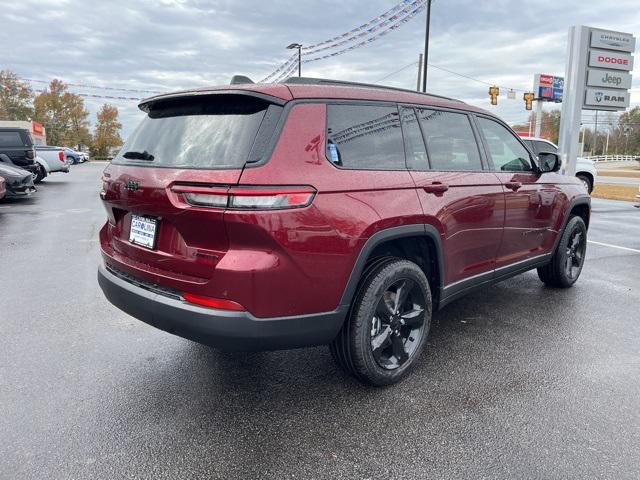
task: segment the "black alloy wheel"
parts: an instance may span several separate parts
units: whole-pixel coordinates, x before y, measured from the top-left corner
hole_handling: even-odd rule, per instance
[[[569,220],[562,234],[557,247],[549,263],[537,269],[539,278],[546,284],[553,287],[566,288],[570,287],[578,280],[584,265],[586,253],[587,241],[587,229],[584,220],[578,216],[572,216]]]
[[[586,245],[585,236],[581,230],[575,228],[570,235],[566,250],[565,273],[568,278],[574,280],[579,276],[584,261],[584,257],[586,250]]]
[[[370,262],[362,277],[348,316],[341,330],[330,346],[332,356],[338,365],[364,383],[376,386],[384,386],[398,382],[413,365],[425,346],[430,326],[432,306],[431,291],[427,278],[420,266],[408,260],[394,257],[384,257]]]
[[[426,300],[424,294],[413,280],[408,278],[399,280],[385,290],[379,300],[374,315],[371,320],[371,349],[376,362],[383,368],[391,370],[401,367],[415,353],[418,341],[422,336],[424,327],[424,316]]]

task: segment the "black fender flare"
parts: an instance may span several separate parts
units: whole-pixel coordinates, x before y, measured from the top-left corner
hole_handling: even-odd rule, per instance
[[[359,253],[341,298],[340,307],[349,307],[356,293],[359,282],[363,273],[369,256],[374,249],[379,245],[385,242],[405,237],[422,236],[426,237],[432,240],[435,246],[440,280],[438,287],[439,292],[434,292],[434,298],[438,298],[443,286],[444,268],[444,261],[441,237],[437,229],[433,226],[429,224],[412,224],[385,229],[380,231],[369,237]]]

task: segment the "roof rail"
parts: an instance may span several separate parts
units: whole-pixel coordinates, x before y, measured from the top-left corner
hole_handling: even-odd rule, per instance
[[[425,95],[432,97],[439,98],[455,102],[464,103],[463,101],[449,97],[428,93],[419,92],[414,90],[407,89],[383,85],[346,81],[328,79],[324,79],[308,77],[299,77],[290,77],[282,81],[281,83],[288,84],[313,85],[328,85],[345,86],[360,87],[391,90],[416,94]]]

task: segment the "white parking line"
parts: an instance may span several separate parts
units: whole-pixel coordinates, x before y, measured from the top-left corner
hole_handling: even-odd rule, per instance
[[[588,243],[590,243],[602,246],[628,251],[640,254],[640,250],[611,244],[588,240]]]

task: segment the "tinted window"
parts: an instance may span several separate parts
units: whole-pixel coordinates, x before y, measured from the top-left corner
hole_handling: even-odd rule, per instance
[[[0,147],[18,147],[26,145],[19,132],[15,131],[5,131],[0,133]]]
[[[403,135],[405,147],[407,165],[409,169],[424,170],[428,169],[427,155],[422,135],[414,109],[410,108],[402,108],[401,111]]]
[[[555,147],[551,144],[547,142],[538,141],[534,141],[535,149],[535,153],[546,152],[557,153],[557,148]]]
[[[236,95],[214,95],[207,97],[200,97],[189,99],[176,99],[164,102],[154,106],[126,142],[112,163],[119,164],[132,164],[150,166],[166,166],[180,168],[241,168],[247,161],[255,138],[269,106],[268,102],[246,96]],[[154,157],[152,161],[123,157],[128,152],[145,152]]]
[[[484,118],[478,118],[478,122],[486,140],[488,146],[494,169],[498,171],[531,171],[532,169],[529,152],[507,128],[495,121]]]
[[[468,116],[464,114],[432,110],[418,109],[418,116],[422,125],[425,137],[429,161],[432,170],[455,171],[481,170],[482,166],[478,148]]]
[[[374,169],[385,170],[405,168],[403,141],[398,111],[397,107],[355,105],[327,105],[328,132],[327,151],[327,158],[336,165],[352,169]]]

